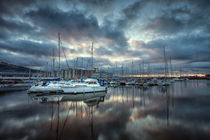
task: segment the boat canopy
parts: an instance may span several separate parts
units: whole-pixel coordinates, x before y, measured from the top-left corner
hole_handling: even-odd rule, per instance
[[[96,79],[88,78],[83,81],[87,82],[98,82],[98,80]]]

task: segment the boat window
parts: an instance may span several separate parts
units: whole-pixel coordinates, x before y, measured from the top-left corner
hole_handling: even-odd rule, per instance
[[[96,82],[86,82],[89,84],[96,84]]]

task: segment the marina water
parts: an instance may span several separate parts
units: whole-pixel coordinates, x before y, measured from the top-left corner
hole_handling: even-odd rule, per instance
[[[90,139],[109,140],[128,139],[132,140],[147,139],[153,140],[158,139],[210,139],[210,132],[210,81],[206,80],[190,80],[188,81],[178,81],[167,87],[157,86],[145,88],[141,88],[134,86],[130,86],[108,87],[108,91],[97,100],[91,100],[87,101],[79,100],[73,100],[57,101],[35,100],[27,94],[27,91],[5,93],[0,95],[0,140],[19,139],[24,139],[22,140],[33,139],[45,140],[48,139],[77,139],[86,140]]]

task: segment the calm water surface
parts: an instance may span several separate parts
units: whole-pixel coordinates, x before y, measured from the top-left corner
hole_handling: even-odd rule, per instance
[[[10,140],[21,139],[25,140],[32,139],[46,140],[47,139],[77,139],[86,140],[90,139],[109,140],[125,140],[129,139],[132,140],[147,139],[151,140],[156,139],[210,139],[210,81],[205,81],[191,80],[193,81],[180,82],[176,82],[167,88],[155,87],[151,87],[147,89],[138,88],[133,86],[127,87],[112,87],[108,88],[108,92],[103,100],[75,101],[68,100],[61,102],[43,102],[35,101],[25,92],[27,91],[9,93],[0,95],[0,140]]]

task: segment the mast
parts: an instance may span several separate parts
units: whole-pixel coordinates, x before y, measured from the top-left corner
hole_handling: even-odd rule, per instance
[[[76,80],[78,77],[78,56],[76,59]]]
[[[78,56],[75,60],[74,58],[74,69],[75,73],[74,78],[75,79],[79,78],[77,76],[78,72],[77,68],[78,70]]]
[[[48,65],[49,63],[47,61],[47,70],[46,77],[48,77],[49,69]]]
[[[82,56],[81,68],[85,68],[83,66],[83,58]]]
[[[143,74],[142,73],[141,68],[141,64],[139,62],[139,75]]]
[[[168,65],[166,56],[165,47],[164,45],[164,56],[165,68],[165,81],[168,73]]]
[[[170,56],[170,69],[171,73],[170,71],[171,77],[174,75],[172,65],[172,61]]]
[[[76,79],[76,59],[74,59],[74,79]]]
[[[133,59],[132,61],[131,70],[131,74],[134,75],[133,70]]]
[[[59,53],[58,51],[59,55],[59,73],[60,71],[60,33],[58,31],[58,45]]]
[[[116,72],[118,71],[117,68],[117,62],[115,62],[115,75],[119,74]]]
[[[112,66],[112,72],[114,76],[115,72],[114,63]]]
[[[124,75],[124,72],[123,63],[121,68],[122,72],[122,75]]]
[[[142,63],[143,67],[143,73],[142,71],[143,75],[145,74],[144,71],[144,59]]]
[[[147,66],[148,66],[147,70],[148,68],[148,77],[150,74],[150,64],[148,62]]]
[[[55,73],[55,56],[54,47],[53,50],[53,78],[55,76],[54,71]]]
[[[128,69],[127,64],[125,64],[125,69],[127,75],[128,73]]]
[[[91,54],[91,59],[92,59],[91,63],[92,71],[94,67],[93,62],[93,43],[92,41]]]
[[[83,58],[82,56],[81,68],[81,77],[83,80],[83,71],[84,73],[83,68],[84,70],[83,65]]]

